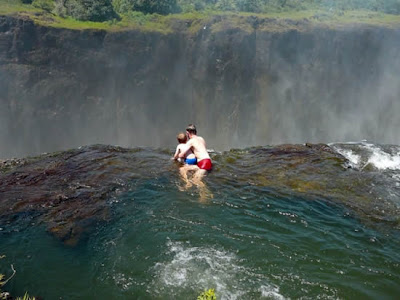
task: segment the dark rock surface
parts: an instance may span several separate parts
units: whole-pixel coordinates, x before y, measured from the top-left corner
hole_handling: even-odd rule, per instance
[[[45,224],[48,231],[62,240],[65,244],[74,245],[99,222],[105,222],[109,220],[110,199],[113,192],[127,181],[132,181],[138,178],[142,179],[148,177],[145,172],[136,169],[134,153],[141,149],[131,150],[108,146],[92,146],[73,150],[45,155],[33,158],[3,161],[0,165],[0,218],[2,222],[10,224],[19,221],[19,218],[31,220],[36,223]]]

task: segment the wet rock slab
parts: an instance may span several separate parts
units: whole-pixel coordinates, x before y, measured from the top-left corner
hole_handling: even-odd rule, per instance
[[[8,160],[0,162],[0,219],[3,223],[10,224],[21,219],[31,220],[37,223],[44,223],[48,231],[69,245],[74,245],[98,222],[109,221],[110,215],[108,199],[113,192],[126,182],[145,177],[147,175],[137,173],[134,154],[142,150],[129,150],[117,147],[105,146],[92,146],[68,151],[44,155],[33,158]]]
[[[282,145],[271,147],[256,147],[243,150],[239,149],[226,152],[218,159],[219,163],[218,168],[220,172],[218,179],[240,190],[249,185],[259,187],[259,191],[265,191],[282,197],[289,196],[296,196],[301,199],[330,201],[348,207],[351,213],[366,222],[374,225],[381,224],[388,224],[392,228],[399,228],[400,222],[400,209],[392,199],[394,191],[388,177],[379,170],[355,169],[347,159],[326,144],[306,144],[304,145]]]

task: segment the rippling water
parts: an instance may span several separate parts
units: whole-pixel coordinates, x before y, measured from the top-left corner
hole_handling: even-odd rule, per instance
[[[45,299],[195,299],[204,289],[215,288],[218,299],[331,299],[397,298],[400,293],[400,244],[399,233],[400,147],[366,143],[325,145],[285,145],[277,147],[259,147],[211,154],[216,167],[206,179],[207,191],[205,199],[196,187],[183,191],[177,165],[169,160],[171,154],[168,150],[138,149],[129,150],[105,146],[94,146],[12,163],[3,168],[0,189],[0,253],[7,256],[0,261],[1,273],[11,273],[9,265],[13,264],[18,274],[3,288],[15,295],[23,295],[26,290]],[[78,200],[91,210],[91,215],[75,204]],[[69,221],[69,235],[61,234]],[[100,206],[95,208],[89,199],[95,199]],[[78,243],[71,244],[72,236],[78,239]],[[74,209],[68,214],[68,202]]]

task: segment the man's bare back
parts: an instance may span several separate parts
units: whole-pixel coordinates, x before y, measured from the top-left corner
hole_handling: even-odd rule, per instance
[[[187,141],[186,145],[189,146],[189,150],[191,148],[196,157],[198,161],[200,161],[204,159],[210,159],[210,157],[207,151],[206,146],[205,140],[201,137],[196,135],[192,135],[192,136],[188,142]]]
[[[186,132],[190,140],[185,144],[182,153],[178,157],[183,157],[187,151],[192,150],[195,155],[197,159],[197,164],[200,169],[196,172],[195,177],[202,178],[206,173],[212,169],[212,163],[209,155],[206,148],[206,144],[205,140],[201,137],[197,135],[197,131],[194,125],[190,124],[186,129]]]

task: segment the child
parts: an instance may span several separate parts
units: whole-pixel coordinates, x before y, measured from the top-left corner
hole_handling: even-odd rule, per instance
[[[179,171],[182,178],[186,184],[185,187],[186,189],[193,185],[192,184],[189,180],[187,175],[188,171],[194,171],[198,170],[197,161],[196,157],[192,151],[190,150],[187,151],[183,162],[180,157],[179,159],[179,155],[182,151],[183,146],[184,147],[186,143],[188,138],[187,137],[184,133],[180,133],[177,135],[177,139],[179,143],[176,148],[176,151],[173,158],[174,159],[180,162],[185,163],[184,165],[180,167]]]
[[[176,151],[173,158],[176,160],[179,160],[177,161],[182,162],[179,157],[180,152],[181,154],[182,148],[186,143],[187,141],[187,136],[183,133],[182,132],[177,135],[177,139],[179,143],[176,148]],[[197,160],[194,154],[191,150],[190,150],[186,152],[186,155],[183,162],[189,165],[197,165]]]

